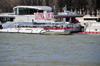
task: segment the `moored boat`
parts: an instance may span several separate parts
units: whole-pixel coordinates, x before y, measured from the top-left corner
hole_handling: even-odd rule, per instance
[[[0,32],[5,32],[20,33],[30,33],[34,34],[32,33],[43,34],[69,34],[74,31],[79,31],[81,30],[77,28],[81,28],[80,27],[78,19],[77,21],[75,17],[82,17],[85,15],[80,15],[75,13],[69,12],[69,11],[64,14],[55,14],[50,10],[53,8],[46,6],[17,6],[13,8],[14,12],[14,14],[13,15],[9,14],[11,15],[6,15],[2,17],[6,17],[12,20],[13,19],[13,21],[12,22],[8,22],[4,24],[3,25],[3,29],[0,30]],[[1,18],[2,16],[2,15],[0,16]],[[11,18],[12,16],[13,18]]]
[[[18,22],[16,23],[9,23],[3,24],[3,29],[0,30],[0,32],[4,32],[17,33],[24,33],[37,34],[60,34],[58,35],[65,34],[70,34],[71,31],[74,30],[73,27],[73,25],[68,26],[70,25],[69,24],[63,23],[58,23],[44,24],[19,24]]]
[[[92,33],[99,33],[100,31],[100,17],[84,17],[85,28],[85,32]]]

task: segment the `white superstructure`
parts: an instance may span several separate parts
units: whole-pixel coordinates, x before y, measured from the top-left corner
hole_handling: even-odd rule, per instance
[[[42,22],[47,21],[45,22],[50,22],[50,20],[41,20],[43,19],[39,20],[34,18],[34,13],[38,13],[36,12],[41,13],[46,13],[51,12],[52,8],[48,6],[17,6],[13,8],[14,12],[14,14],[16,15],[15,18],[14,22],[15,20],[15,22],[19,21],[26,22],[32,22],[33,19],[35,22]]]
[[[11,13],[0,13],[0,21],[5,22],[9,21],[12,22],[33,22],[31,21],[37,22],[41,22],[39,23],[43,22],[50,23],[48,22],[53,22],[56,20],[54,19],[35,19],[34,17],[35,15],[33,14],[38,13],[42,13],[45,15],[42,17],[49,17],[47,16],[52,17],[48,14],[52,12],[52,8],[48,6],[17,6],[13,8],[13,11],[15,12]],[[68,22],[68,20],[71,16],[72,18],[72,19],[76,17],[83,17],[84,15],[77,14],[69,11],[64,12],[66,13],[60,14],[58,13],[57,15],[51,14],[55,16],[53,17],[61,16],[59,17],[63,16],[62,17],[64,16],[65,18],[63,19],[66,19],[62,22]]]
[[[84,19],[85,27],[86,25],[85,30],[87,32],[100,32],[100,17],[86,17],[82,18]]]
[[[32,22],[33,19],[35,22],[46,22],[44,21],[49,22],[50,22],[52,21],[47,19],[43,20],[45,19],[37,20],[39,19],[34,19],[34,13],[38,13],[36,12],[41,13],[46,13],[51,12],[52,8],[48,6],[17,6],[13,8],[14,13],[1,13],[0,16],[0,20],[4,22],[8,21],[19,22],[19,21],[22,22]]]

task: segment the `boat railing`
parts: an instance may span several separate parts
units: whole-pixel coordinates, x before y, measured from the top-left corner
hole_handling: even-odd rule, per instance
[[[61,24],[44,24],[40,25],[15,25],[16,27],[21,28],[37,28],[41,27],[39,28],[50,29],[73,29],[73,25],[71,24],[67,24],[69,25],[65,24],[66,25]]]

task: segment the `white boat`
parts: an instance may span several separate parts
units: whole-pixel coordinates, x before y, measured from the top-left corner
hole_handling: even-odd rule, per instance
[[[85,32],[100,32],[100,17],[84,17],[85,28]]]
[[[76,28],[80,28],[79,21],[74,18],[77,17],[82,17],[85,15],[81,15],[74,13],[68,12],[67,14],[67,12],[64,14],[59,14],[55,15],[51,10],[52,10],[52,8],[48,6],[17,6],[13,8],[14,12],[13,14],[5,15],[0,15],[0,17],[3,17],[10,21],[10,22],[6,23],[3,25],[3,29],[0,30],[0,32],[13,32],[17,33],[15,32],[20,33],[31,33],[46,34],[69,34],[73,31],[79,31],[81,30]],[[47,26],[48,23],[51,26]],[[11,23],[10,19],[11,20],[13,21]],[[29,24],[30,22],[30,26]],[[5,26],[6,24],[6,28]]]
[[[58,35],[64,34],[62,35],[66,34],[70,34],[70,33],[73,29],[74,31],[73,26],[74,25],[70,25],[65,23],[58,23],[44,24],[39,24],[41,25],[37,24],[23,24],[16,22],[18,23],[11,23],[7,22],[9,23],[3,24],[3,29],[0,30],[0,32],[4,32],[15,33],[24,33],[37,34],[60,34]]]

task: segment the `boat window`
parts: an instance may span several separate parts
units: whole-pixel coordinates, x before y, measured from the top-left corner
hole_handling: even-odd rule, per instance
[[[70,18],[66,18],[66,22],[69,22]]]
[[[24,8],[19,8],[19,15],[30,15],[35,13],[33,12],[37,12],[37,9]],[[17,9],[15,9],[15,14],[17,14]],[[41,11],[40,10],[40,12],[41,12]]]
[[[47,10],[47,12],[52,12],[49,10]]]
[[[38,11],[35,9],[32,11],[35,13]]]
[[[84,20],[97,20],[97,18],[84,18]]]
[[[15,10],[15,15],[32,15],[37,12],[42,13],[44,12],[44,10],[33,9],[31,8],[15,8],[14,12]],[[49,10],[45,11],[47,12],[52,12]]]
[[[55,22],[63,22],[63,18],[54,18],[56,19]]]
[[[3,28],[13,28],[14,26],[14,24],[3,24],[3,26],[2,24]]]
[[[43,13],[43,10],[38,10],[39,13]]]
[[[17,15],[17,8],[15,8],[15,15]]]
[[[100,18],[99,19],[98,17],[97,22],[100,22]]]
[[[84,20],[88,20],[93,21],[100,22],[100,18],[84,18]]]
[[[0,20],[2,23],[6,23],[8,21],[12,22],[15,18],[13,17],[0,17]]]

